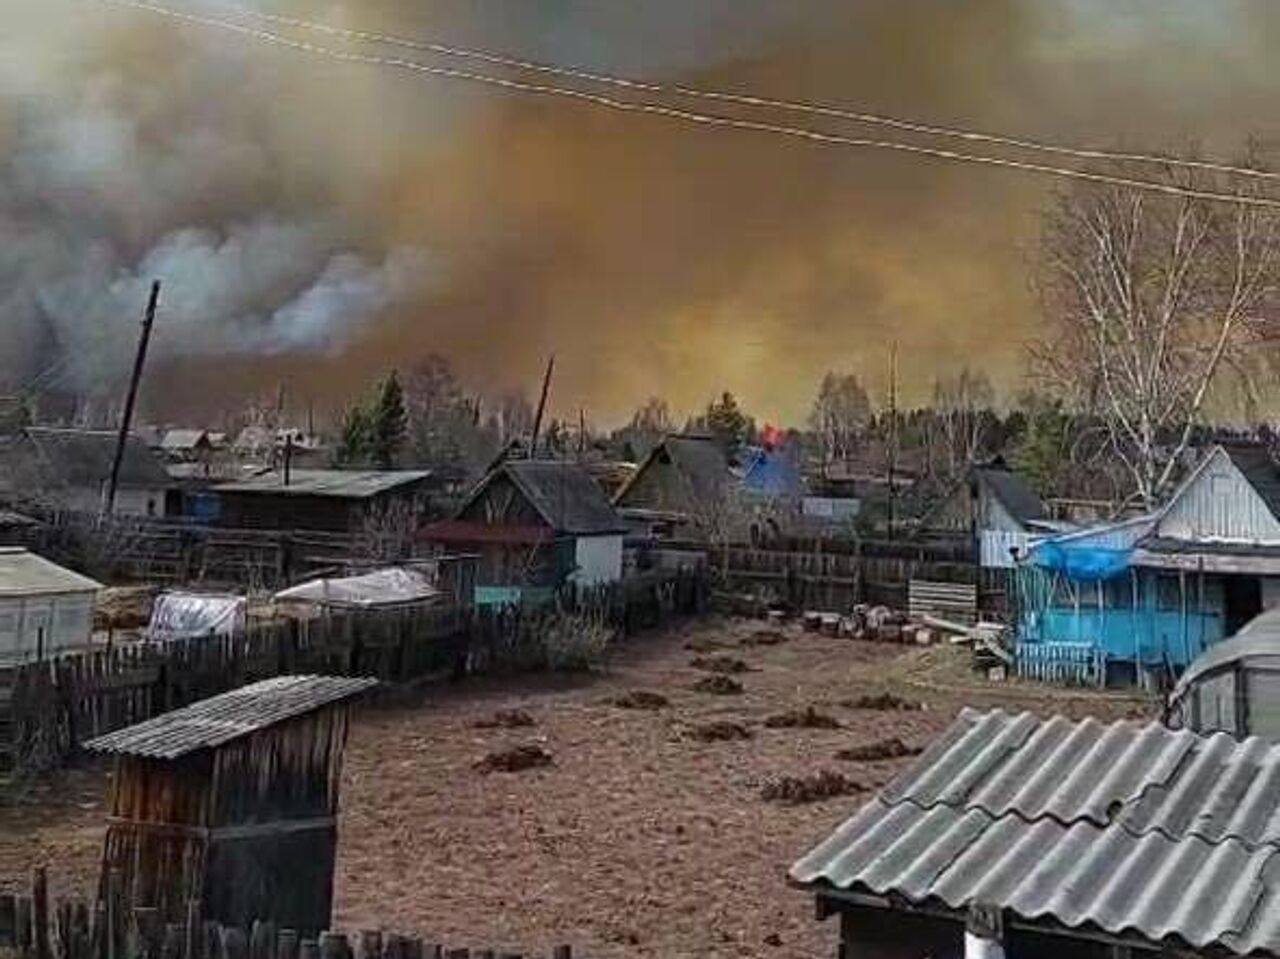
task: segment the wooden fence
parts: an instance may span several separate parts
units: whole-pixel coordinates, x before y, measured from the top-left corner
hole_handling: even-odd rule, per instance
[[[36,869],[27,895],[0,894],[0,955],[9,949],[20,959],[522,959],[538,955],[503,949],[450,948],[423,937],[364,930],[355,935],[280,928],[270,922],[257,922],[247,930],[203,920],[199,902],[190,902],[184,924],[162,924],[156,908],[123,909],[119,897],[109,893],[97,902],[60,900],[51,903],[45,871]],[[547,953],[554,959],[573,959],[573,950],[560,945]]]
[[[847,609],[861,602],[906,610],[908,602],[908,584],[914,579],[947,583],[971,584],[977,587],[978,605],[984,615],[1007,615],[1009,594],[1008,585],[1010,570],[982,568],[971,562],[816,552],[794,552],[734,547],[727,550],[714,550],[710,553],[732,588],[765,588],[793,606],[809,608]]]
[[[1102,649],[1086,643],[1038,642],[1034,643],[1020,643],[1015,650],[1015,672],[1021,678],[1066,685],[1100,687],[1106,684],[1106,657]]]
[[[285,586],[307,577],[332,573],[361,557],[364,546],[355,534],[308,531],[276,531],[221,528],[141,517],[103,517],[69,512],[43,514],[41,527],[29,538],[31,547],[57,561],[105,579],[129,579],[149,582],[238,586],[253,589],[271,589]]]
[[[541,668],[548,661],[542,640],[559,617],[576,616],[613,628],[625,635],[660,624],[670,616],[694,615],[704,609],[707,589],[705,572],[696,569],[640,575],[616,585],[570,594],[553,606],[479,609],[456,605],[326,615],[304,620],[287,618],[253,621],[245,634],[165,643],[142,643],[68,655],[0,670],[0,774],[56,768],[73,755],[81,742],[241,685],[287,673],[365,675],[396,683],[432,675]]]

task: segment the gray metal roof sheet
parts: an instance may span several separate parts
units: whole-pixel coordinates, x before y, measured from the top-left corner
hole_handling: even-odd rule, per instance
[[[84,744],[86,749],[99,752],[159,759],[175,759],[199,750],[215,747],[358,694],[378,684],[371,678],[318,676],[281,676],[242,687],[97,738]]]
[[[282,472],[274,471],[243,480],[220,484],[215,488],[219,493],[303,496],[326,496],[357,499],[370,497],[407,485],[418,483],[431,477],[430,471],[403,470],[362,470],[306,469],[290,469],[289,484],[285,485]]]
[[[794,881],[849,891],[900,894],[916,902],[936,899],[957,910],[975,902],[1000,906],[1028,920],[1048,918],[1072,927],[1091,925],[1116,934],[1136,931],[1150,940],[1178,939],[1199,949],[1213,943],[1240,954],[1280,954],[1280,748],[1256,739],[1237,741],[1225,735],[1204,736],[1136,722],[1103,723],[964,710],[955,724],[907,771],[791,870]]]
[[[58,565],[39,555],[17,547],[0,547],[0,596],[29,596],[95,592],[103,588],[101,584],[87,577]]]

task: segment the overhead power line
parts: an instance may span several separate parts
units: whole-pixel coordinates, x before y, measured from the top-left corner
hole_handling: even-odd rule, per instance
[[[288,16],[263,12],[235,5],[236,12],[262,21],[361,42],[393,46],[531,72],[651,94],[671,95],[844,120],[930,136],[955,139],[1088,160],[1104,160],[1180,167],[1262,179],[1280,179],[1280,173],[1209,160],[1199,160],[1149,153],[1128,152],[1077,146],[935,124],[821,103],[676,84],[663,84],[635,78],[509,56],[488,51],[370,31],[345,28]]]
[[[807,128],[699,112],[655,103],[622,100],[603,94],[494,76],[461,69],[425,64],[417,61],[337,50],[226,20],[188,13],[142,0],[98,0],[103,3],[144,11],[187,24],[230,32],[270,44],[342,62],[394,68],[423,75],[474,83],[499,89],[574,100],[619,112],[657,116],[703,126],[770,134],[825,145],[895,152],[1088,182],[1121,186],[1149,192],[1244,206],[1280,209],[1280,199],[1226,193],[1097,172],[959,151],[899,141],[852,137]]]

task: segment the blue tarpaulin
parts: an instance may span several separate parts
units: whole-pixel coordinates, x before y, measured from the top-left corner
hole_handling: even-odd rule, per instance
[[[1116,577],[1129,569],[1132,550],[1126,549],[1076,546],[1066,543],[1049,541],[1039,544],[1033,551],[1033,561],[1039,567],[1063,573],[1068,579],[1079,581],[1103,581]]]

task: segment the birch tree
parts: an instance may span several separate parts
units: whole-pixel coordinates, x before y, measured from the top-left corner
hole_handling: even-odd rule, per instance
[[[1058,394],[1104,422],[1111,448],[1131,480],[1131,499],[1151,508],[1167,493],[1215,386],[1228,374],[1247,375],[1258,348],[1274,325],[1280,276],[1280,210],[1248,202],[1265,196],[1269,181],[1243,177],[1209,176],[1170,168],[1163,177],[1170,185],[1231,194],[1237,202],[1143,192],[1120,186],[1086,186],[1058,194],[1044,216],[1039,284],[1048,322],[1048,333],[1032,346],[1034,368]]]

